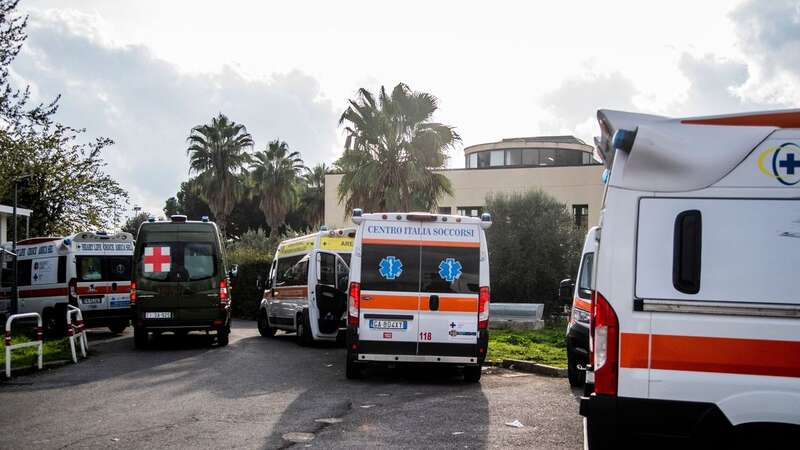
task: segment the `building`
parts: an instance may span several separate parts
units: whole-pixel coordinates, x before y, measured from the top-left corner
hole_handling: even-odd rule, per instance
[[[453,194],[439,200],[439,213],[478,216],[484,211],[487,194],[523,192],[539,188],[564,203],[574,216],[576,225],[583,227],[597,223],[602,199],[603,183],[601,179],[603,167],[592,159],[593,147],[572,136],[544,136],[536,137],[504,139],[498,142],[470,146],[465,148],[465,169],[445,169],[437,171],[446,175],[451,181]],[[328,174],[325,180],[325,224],[335,227],[349,225],[349,212],[344,211],[344,206],[338,202],[337,191],[342,174]]]
[[[13,206],[0,205],[0,245],[10,242],[13,237]],[[19,221],[23,216],[25,219],[25,224],[24,229],[18,222],[18,239],[28,237],[29,224],[30,216],[32,212],[30,209],[21,208],[17,207],[17,216]]]

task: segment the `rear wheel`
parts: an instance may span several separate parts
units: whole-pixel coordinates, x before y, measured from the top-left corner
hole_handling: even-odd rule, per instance
[[[311,330],[309,317],[307,312],[300,314],[297,319],[297,338],[299,345],[304,346],[309,346],[313,344],[313,338],[311,334]]]
[[[346,378],[351,380],[360,379],[364,377],[363,367],[358,363],[353,360],[348,352],[346,364]]]
[[[219,346],[227,346],[229,343],[230,328],[229,327],[225,327],[217,331],[217,341]]]
[[[567,352],[568,364],[568,376],[569,382],[572,387],[580,387],[584,385],[586,376],[586,371],[578,368],[578,359],[571,350]]]
[[[128,327],[128,322],[126,321],[121,321],[112,324],[108,327],[111,333],[115,335],[117,335],[122,334],[127,327]]]
[[[267,316],[266,311],[262,309],[259,313],[257,322],[260,335],[264,337],[274,337],[276,332],[275,328],[270,327]]]
[[[476,366],[468,366],[464,367],[464,381],[471,383],[479,382],[482,372],[482,368],[480,364]]]
[[[143,349],[147,348],[148,344],[148,332],[143,327],[134,326],[134,340],[135,348],[139,349]]]

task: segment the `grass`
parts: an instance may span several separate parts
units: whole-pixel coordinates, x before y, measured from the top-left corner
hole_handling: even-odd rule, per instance
[[[43,347],[43,363],[59,360],[71,359],[68,340],[66,338],[57,340],[45,340]],[[34,366],[37,361],[37,348],[34,346],[20,349],[11,350],[11,357],[12,369]],[[5,366],[5,345],[4,341],[0,341],[0,367],[4,374]],[[12,344],[25,343],[33,340],[26,336],[14,336],[12,339]]]
[[[540,330],[526,331],[502,330],[489,330],[489,344],[487,360],[500,362],[504,359],[515,359],[535,362],[561,368],[567,368],[567,361],[565,335],[565,325],[561,323],[553,323]]]

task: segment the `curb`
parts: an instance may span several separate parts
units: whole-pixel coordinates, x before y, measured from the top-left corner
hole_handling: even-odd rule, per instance
[[[552,377],[567,378],[568,373],[566,368],[558,368],[551,366],[527,361],[508,359],[504,359],[499,365],[504,368],[525,372],[538,374]]]

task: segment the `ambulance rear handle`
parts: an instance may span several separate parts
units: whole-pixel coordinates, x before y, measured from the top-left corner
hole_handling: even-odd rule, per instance
[[[429,298],[429,309],[432,311],[437,311],[439,308],[439,296],[437,295],[431,295]]]

